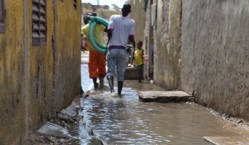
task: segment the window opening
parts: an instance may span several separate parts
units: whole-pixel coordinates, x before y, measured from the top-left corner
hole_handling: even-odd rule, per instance
[[[46,0],[33,0],[32,7],[32,41],[33,45],[46,45],[46,12]]]

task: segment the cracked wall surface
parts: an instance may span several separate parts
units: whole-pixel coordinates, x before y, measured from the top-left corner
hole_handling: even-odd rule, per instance
[[[248,46],[248,38],[249,34],[248,25],[248,10],[249,2],[245,0],[237,1],[232,0],[222,1],[202,0],[198,1],[192,0],[183,0],[182,31],[182,46],[181,57],[182,61],[181,82],[181,88],[189,93],[194,92],[199,102],[210,107],[214,108],[220,112],[235,116],[241,117],[249,119],[248,110],[249,112],[249,90],[248,92],[249,81],[248,77],[249,73],[249,62],[248,57],[249,53]]]
[[[167,90],[182,90],[194,95],[199,103],[223,113],[233,116],[240,117],[249,120],[249,116],[247,112],[249,111],[249,90],[248,92],[249,81],[248,77],[249,73],[249,62],[248,57],[249,53],[248,46],[249,43],[248,38],[249,33],[248,26],[248,10],[249,2],[245,0],[238,1],[230,0],[221,0],[219,1],[205,0],[152,0],[148,3],[157,3],[157,15],[156,24],[153,28],[153,34],[154,40],[153,44],[155,48],[154,61],[154,82]],[[146,13],[146,21],[144,37],[148,37],[150,16],[150,4]]]
[[[46,1],[47,43],[43,46],[32,46],[32,0],[17,0],[13,1],[5,0],[6,17],[5,20],[5,32],[0,34],[0,115],[0,145],[20,144],[27,136],[29,129],[34,129],[49,119],[56,115],[56,112],[69,105],[74,98],[80,94],[81,85],[80,72],[80,30],[81,24],[80,19],[81,11],[80,7],[81,1],[77,0],[78,9],[74,9],[73,1],[60,1],[52,0]],[[55,16],[55,3],[57,8],[57,13]],[[53,43],[58,44],[53,48]]]
[[[155,50],[154,59],[155,57],[154,70],[154,79],[156,83],[162,86],[168,90],[173,90],[177,89],[179,85],[180,65],[180,53],[181,43],[180,39],[181,35],[181,16],[182,10],[181,8],[182,4],[181,0],[158,0],[157,7],[157,23],[154,28]]]

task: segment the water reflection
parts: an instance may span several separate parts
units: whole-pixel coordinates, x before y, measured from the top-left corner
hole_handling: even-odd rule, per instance
[[[125,86],[123,90],[124,94],[121,98],[110,98],[108,91],[90,93],[90,96],[84,100],[84,108],[82,112],[84,117],[80,132],[81,139],[81,145],[85,144],[90,137],[86,135],[86,130],[91,129],[95,135],[107,144],[112,145],[124,145],[128,144],[145,145],[170,145],[195,144],[197,145],[204,144],[203,136],[228,135],[228,133],[222,127],[222,123],[219,118],[211,114],[207,109],[195,104],[179,103],[146,103],[139,101],[136,90],[162,90],[150,84],[140,84],[135,81],[126,81]],[[82,82],[83,88],[87,88]],[[86,77],[83,81],[87,81]],[[91,80],[89,80],[88,85],[89,85]]]
[[[88,127],[93,129],[94,133],[101,137],[101,139],[110,144],[165,144],[169,144],[194,143],[198,144],[203,142],[202,137],[215,134],[219,135],[225,133],[221,127],[220,121],[216,118],[204,108],[200,107],[200,106],[182,103],[183,104],[172,104],[150,103],[143,103],[138,100],[136,95],[132,96],[123,96],[123,98],[117,99],[91,96],[85,100],[85,106],[83,111],[84,117],[84,121]]]

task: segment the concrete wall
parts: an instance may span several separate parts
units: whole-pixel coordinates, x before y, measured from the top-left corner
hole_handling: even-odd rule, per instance
[[[57,13],[58,11],[58,20],[56,24],[57,25],[56,29],[57,47],[57,57],[55,66],[57,67],[56,70],[55,78],[56,90],[60,90],[56,92],[56,96],[64,96],[64,100],[62,102],[62,106],[65,107],[70,104],[72,100],[72,96],[74,97],[80,93],[80,88],[81,76],[80,72],[81,58],[81,53],[80,49],[81,41],[81,4],[81,0],[77,0],[77,10],[72,5],[73,1],[66,1],[62,2],[57,2],[58,4]]]
[[[234,0],[221,1],[203,0],[196,1],[194,0],[183,0],[182,27],[182,47],[181,56],[182,60],[181,77],[181,88],[189,93],[194,92],[199,102],[215,109],[219,111],[230,115],[242,117],[249,120],[249,100],[248,96],[249,92],[248,88],[249,84],[248,74],[249,64],[248,54],[249,56],[248,43],[249,32],[248,25],[249,24],[248,17],[248,11],[249,1],[245,0],[236,1]]]
[[[181,0],[163,0],[165,1],[158,0],[157,7],[157,20],[156,25],[154,28],[155,50],[155,54],[154,59],[155,57],[154,72],[154,79],[156,83],[168,90],[172,90],[177,89],[179,84],[180,66],[180,61],[179,57],[181,45],[180,36],[181,38]]]
[[[70,104],[74,97],[78,96],[80,92],[80,25],[81,27],[80,18],[81,1],[77,0],[78,9],[74,9],[73,1],[60,1],[52,0],[47,1],[47,45],[38,47],[32,45],[32,0],[20,0],[10,1],[5,0],[6,14],[6,29],[5,33],[0,33],[0,59],[0,112],[1,116],[0,123],[0,145],[15,144],[20,144],[27,136],[28,130],[37,128],[39,125],[55,115],[56,111],[58,111]]]
[[[150,50],[151,40],[152,31],[149,19],[150,17],[150,12],[149,14],[150,8],[150,2],[148,2],[148,5],[147,12],[144,11],[144,0],[130,0],[130,5],[131,3],[132,9],[130,15],[135,21],[135,40],[136,42],[140,40],[144,41],[143,42],[143,49],[145,54],[149,54]],[[148,79],[149,77],[149,65],[148,61],[146,61],[144,67],[144,75],[145,79]]]
[[[53,8],[53,1],[47,1],[46,5],[47,7],[47,17],[46,15],[47,23],[47,44],[43,46],[32,46],[32,29],[28,29],[28,33],[29,61],[29,104],[29,117],[30,115],[29,123],[31,126],[35,126],[39,124],[39,122],[47,120],[51,112],[50,111],[53,106],[54,99],[53,76],[53,60],[54,62],[52,44],[53,26],[54,23],[53,18],[54,13]],[[29,28],[31,28],[32,20],[32,12],[33,11],[28,11],[28,22],[27,24]],[[30,0],[28,4],[28,10],[32,10],[32,3]],[[59,102],[57,106],[60,106]]]
[[[25,129],[25,122],[24,118],[25,110],[25,94],[24,92],[25,86],[23,85],[25,81],[23,75],[24,77],[24,59],[23,36],[23,9],[22,0],[18,0],[14,1],[5,1],[6,13],[6,28],[4,33],[0,33],[0,115],[1,113],[0,122],[0,145],[5,145],[13,143],[23,132]]]
[[[132,0],[130,3],[132,7],[131,11],[130,16],[132,19],[136,20],[135,23],[135,41],[141,40],[144,41],[144,36],[145,20],[145,14],[144,16],[145,12],[143,10],[143,0],[142,1],[140,0]]]
[[[156,26],[153,27],[154,33],[155,56],[154,77],[155,83],[168,90],[180,89],[194,95],[199,103],[215,109],[219,112],[249,120],[249,116],[247,112],[249,111],[248,87],[249,83],[248,77],[249,63],[248,57],[249,53],[247,40],[249,33],[247,28],[248,24],[248,10],[249,2],[245,0],[238,1],[232,0],[222,0],[218,1],[208,0],[157,0],[157,19]],[[145,33],[145,38],[148,32],[148,28]],[[146,14],[150,13],[149,8]],[[149,21],[150,19],[145,20]]]

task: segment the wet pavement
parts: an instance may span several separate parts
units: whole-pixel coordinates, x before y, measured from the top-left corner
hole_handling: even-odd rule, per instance
[[[214,145],[249,145],[249,132],[248,123],[240,119],[232,118],[225,115],[221,115],[210,109],[203,107],[192,102],[170,103],[148,102],[143,102],[138,98],[139,91],[166,91],[148,82],[140,83],[136,81],[126,80],[124,84],[123,93],[121,97],[111,97],[107,86],[107,82],[105,79],[105,88],[101,90],[94,90],[92,82],[89,78],[87,62],[88,53],[84,53],[82,59],[81,71],[82,79],[82,86],[85,93],[81,98],[76,97],[70,106],[64,109],[58,114],[56,118],[45,124],[38,131],[38,133],[30,133],[29,137],[25,145],[41,144],[68,145],[99,145],[103,144],[108,145]]]
[[[233,124],[231,124],[218,115],[213,111],[191,102],[179,103],[167,103],[143,102],[139,100],[138,93],[140,91],[161,91],[165,90],[150,83],[139,83],[136,81],[126,80],[124,84],[123,95],[120,97],[115,98],[111,97],[109,92],[108,87],[102,90],[93,90],[92,80],[88,76],[87,59],[85,59],[81,67],[82,75],[82,86],[84,91],[88,91],[89,96],[83,100],[83,110],[81,113],[83,117],[80,123],[79,136],[80,140],[78,144],[83,145],[88,144],[92,138],[96,138],[100,140],[105,144],[112,145],[124,145],[128,144],[147,145],[193,145],[208,144],[202,137],[213,136],[234,137],[241,136],[241,131],[232,130]],[[104,84],[107,86],[107,82]]]

